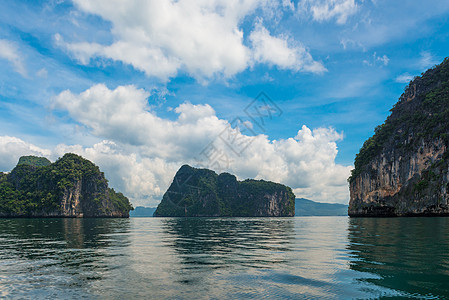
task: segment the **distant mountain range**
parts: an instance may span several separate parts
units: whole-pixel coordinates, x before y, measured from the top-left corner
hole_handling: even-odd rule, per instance
[[[307,199],[301,198],[297,198],[295,201],[295,216],[348,216],[348,205],[340,204],[336,204],[315,202]]]
[[[155,212],[156,208],[157,207],[148,207],[138,206],[132,211],[130,211],[130,217],[153,217],[153,213]]]
[[[348,216],[348,205],[340,204],[335,204],[315,202],[307,199],[301,198],[297,198],[295,201],[295,216]],[[147,207],[137,206],[134,210],[130,212],[130,217],[152,217],[156,207]]]

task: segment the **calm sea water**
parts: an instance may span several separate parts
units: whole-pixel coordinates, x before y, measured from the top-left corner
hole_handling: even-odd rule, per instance
[[[113,298],[117,299],[148,298],[307,298],[333,299],[393,297],[449,298],[449,218],[350,219],[345,217],[298,217],[294,218],[196,218],[186,219],[164,218],[98,219],[0,219],[0,297],[25,298]]]

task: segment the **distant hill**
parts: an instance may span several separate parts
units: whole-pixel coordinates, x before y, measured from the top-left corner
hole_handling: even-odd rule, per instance
[[[132,211],[130,211],[130,217],[153,217],[153,216],[154,211],[155,213],[156,207],[148,207],[138,206]]]
[[[348,216],[348,205],[338,204],[321,203],[301,198],[297,198],[295,201],[295,216]],[[147,207],[137,206],[134,210],[130,212],[130,217],[152,217],[156,207]]]
[[[296,198],[295,201],[295,216],[348,216],[348,205],[324,203],[316,202],[302,198]]]

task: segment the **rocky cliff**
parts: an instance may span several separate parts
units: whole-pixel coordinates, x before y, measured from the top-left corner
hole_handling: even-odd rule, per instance
[[[119,193],[108,187],[108,183],[103,174],[95,164],[75,154],[66,154],[52,165],[47,159],[29,156],[21,158],[17,166],[8,174],[0,173],[0,217],[129,217],[129,212],[132,207],[129,201],[123,194]]]
[[[449,215],[449,153],[448,149],[449,141],[449,60],[447,57],[441,64],[427,71],[420,76],[411,81],[398,101],[391,110],[391,114],[384,123],[375,129],[375,134],[365,142],[355,160],[355,168],[348,180],[350,185],[350,200],[348,212],[350,216],[384,216]]]
[[[291,189],[284,185],[262,180],[253,180],[237,181],[236,177],[228,173],[223,173],[219,175],[212,171],[207,169],[196,169],[184,164],[177,172],[170,187],[164,195],[162,200],[153,216],[187,217],[190,216],[233,216],[287,217],[294,216],[295,206],[295,197]]]

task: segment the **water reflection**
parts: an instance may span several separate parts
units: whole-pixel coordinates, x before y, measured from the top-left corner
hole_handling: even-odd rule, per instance
[[[290,250],[294,236],[294,224],[292,219],[238,219],[224,218],[198,219],[194,218],[186,219],[164,219],[163,228],[172,237],[170,246],[174,248],[184,261],[185,267],[207,265],[213,268],[220,268],[232,265],[239,265],[254,268],[270,268],[273,264],[288,263],[285,252]]]
[[[385,219],[371,218],[350,219],[348,227],[348,249],[354,258],[350,263],[350,269],[357,271],[375,275],[374,277],[358,279],[361,281],[400,292],[404,296],[434,297],[445,298],[449,297],[449,218],[391,218]]]
[[[356,290],[351,281],[354,275],[345,273],[347,260],[346,239],[347,218],[257,218],[237,219],[233,218],[161,219],[166,249],[175,250],[171,255],[177,258],[165,281],[169,280],[172,291],[182,291],[183,297],[196,299],[207,296],[223,299],[259,298],[334,299],[340,296],[344,298],[359,298],[372,295],[367,292]]]
[[[93,219],[71,218],[52,218],[44,219],[18,218],[16,219],[0,219],[0,237],[3,242],[10,242],[3,245],[15,249],[17,246],[21,253],[27,253],[27,249],[34,249],[41,248],[42,245],[50,244],[57,248],[75,248],[79,249],[86,248],[100,248],[108,247],[113,240],[105,239],[104,237],[114,233],[125,233],[129,231],[129,219]]]
[[[74,218],[66,219],[36,219],[20,218],[18,219],[0,219],[0,285],[7,284],[8,290],[2,289],[0,295],[12,293],[24,296],[31,289],[47,294],[43,291],[51,291],[50,295],[62,295],[83,296],[91,281],[101,280],[110,268],[107,262],[115,254],[104,250],[110,248],[126,246],[129,242],[126,236],[129,229],[129,220],[123,219],[78,219]],[[115,235],[121,233],[120,238],[114,238]]]
[[[449,218],[350,219],[343,217],[307,217],[303,218],[196,218],[72,219],[0,219],[0,297],[29,298],[183,298],[189,299],[208,298],[270,298],[333,299],[394,297],[449,298]]]

